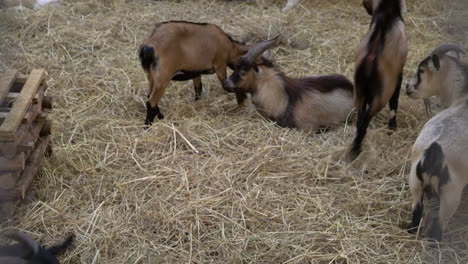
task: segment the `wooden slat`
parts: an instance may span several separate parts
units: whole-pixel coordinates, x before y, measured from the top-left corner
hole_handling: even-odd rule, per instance
[[[14,158],[10,159],[6,158],[7,157],[0,156],[0,170],[3,171],[11,171],[24,170],[25,166],[26,159],[25,156],[25,152],[18,153]]]
[[[14,141],[10,141],[8,142],[0,142],[0,156],[3,156],[7,158],[7,159],[11,159],[16,156],[17,151],[18,143]]]
[[[41,116],[37,118],[30,124],[25,125],[21,125],[17,135],[18,139],[17,141],[12,141],[0,142],[0,156],[6,157],[8,159],[13,159],[17,154],[24,151],[27,158],[33,149],[36,142],[39,137],[46,136],[50,135],[50,131],[51,121],[47,119],[47,114],[45,111]],[[1,170],[1,164],[0,167]]]
[[[0,106],[5,108],[15,100],[18,98],[19,94],[20,93],[12,92],[8,92],[6,96],[2,102],[1,101]]]
[[[2,102],[7,95],[16,78],[17,73],[18,74],[17,70],[7,70],[0,78],[0,102]]]
[[[22,174],[18,182],[17,183],[16,188],[22,199],[24,199],[26,192],[33,180],[36,173],[39,168],[45,152],[50,140],[50,136],[40,139],[36,145],[35,149],[28,158],[27,165]]]
[[[5,119],[0,127],[0,140],[15,140],[15,134],[24,116],[28,110],[34,96],[42,81],[44,77],[44,70],[33,70],[20,93],[19,99],[15,101],[11,110],[7,117]]]
[[[15,187],[17,182],[20,177],[21,173],[21,171],[11,171],[7,172],[3,171],[4,172],[0,172],[0,176],[1,188],[5,189],[7,190]]]
[[[42,107],[48,109],[52,109],[53,105],[53,98],[50,96],[44,96],[42,103]]]

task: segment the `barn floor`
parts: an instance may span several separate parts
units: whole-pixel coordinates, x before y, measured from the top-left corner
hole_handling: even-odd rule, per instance
[[[12,227],[22,230],[47,246],[60,241],[70,232],[76,235],[74,246],[61,257],[63,263],[432,263],[466,263],[468,259],[468,200],[460,209],[440,245],[435,245],[407,233],[403,228],[410,219],[410,195],[407,183],[410,147],[427,119],[422,102],[410,100],[402,91],[398,116],[399,128],[394,134],[387,130],[388,109],[375,117],[371,123],[361,156],[351,165],[341,160],[354,135],[354,115],[350,122],[326,131],[307,133],[281,128],[259,116],[251,105],[237,110],[234,95],[225,93],[214,76],[205,76],[202,100],[195,102],[192,83],[171,83],[159,105],[167,118],[143,131],[147,82],[138,60],[137,49],[156,23],[167,20],[186,20],[218,24],[235,38],[252,43],[281,33],[280,45],[273,50],[273,59],[290,76],[313,74],[342,73],[353,78],[354,50],[367,30],[370,19],[358,0],[305,0],[288,14],[280,13],[284,1],[266,0],[245,1],[201,0],[124,1],[68,0],[60,8],[22,11],[0,10],[0,73],[12,67],[26,73],[35,68],[44,68],[48,71],[49,93],[55,100],[52,114],[54,155],[45,159],[43,168],[33,184],[37,198],[19,207],[15,220],[1,227],[0,232]],[[419,61],[437,45],[449,42],[455,37],[444,33],[454,10],[447,2],[434,0],[410,0],[405,18],[410,49],[404,80],[412,76]],[[466,38],[458,44],[468,47]]]

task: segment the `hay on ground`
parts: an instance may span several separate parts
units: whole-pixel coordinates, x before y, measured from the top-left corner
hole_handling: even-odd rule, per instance
[[[69,1],[59,8],[21,11],[0,10],[0,72],[13,67],[25,73],[35,68],[45,68],[48,72],[50,94],[56,99],[52,113],[54,156],[44,160],[44,167],[34,183],[37,199],[18,208],[17,221],[8,224],[25,232],[47,245],[63,239],[68,232],[76,235],[75,246],[62,257],[63,263],[378,263],[426,263],[439,260],[443,263],[467,262],[467,225],[451,225],[439,251],[400,228],[410,220],[410,196],[407,184],[410,147],[427,119],[422,102],[411,101],[402,92],[398,117],[398,131],[389,135],[386,126],[389,111],[384,111],[373,119],[361,155],[355,163],[347,164],[340,159],[354,136],[354,121],[335,127],[326,132],[306,133],[280,127],[260,117],[251,106],[238,110],[233,95],[225,94],[215,76],[205,76],[202,100],[195,102],[191,82],[170,84],[159,106],[167,118],[143,131],[147,82],[138,61],[137,50],[156,22],[168,20],[183,20],[216,23],[237,39],[253,42],[281,34],[280,45],[272,51],[276,63],[291,77],[312,74],[343,73],[352,79],[355,48],[367,30],[370,19],[357,0],[306,0],[287,14],[280,13],[285,1],[258,0],[254,1],[191,0],[169,1]],[[405,75],[406,80],[412,75],[418,62],[437,45],[451,41],[453,37],[444,33],[452,8],[435,0],[408,1],[407,28],[410,49]],[[466,205],[457,217],[466,220]],[[467,47],[466,39],[459,43]]]

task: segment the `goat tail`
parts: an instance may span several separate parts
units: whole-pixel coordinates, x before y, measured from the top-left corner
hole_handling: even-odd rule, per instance
[[[418,163],[416,169],[416,174],[419,180],[421,181],[423,190],[423,195],[425,194],[430,199],[433,195],[440,196],[440,187],[448,182],[449,178],[449,173],[444,154],[441,146],[437,142],[433,142],[424,152],[423,157]]]
[[[140,48],[139,55],[140,61],[142,66],[145,71],[149,71],[151,66],[155,61],[154,52],[154,48],[143,44]]]
[[[53,246],[48,248],[47,251],[48,251],[52,254],[55,255],[59,254],[63,252],[72,244],[74,237],[73,233],[72,235],[68,236],[68,237],[62,244],[56,245]]]

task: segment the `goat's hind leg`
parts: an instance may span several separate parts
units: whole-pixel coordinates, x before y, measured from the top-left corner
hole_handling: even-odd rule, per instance
[[[430,238],[441,242],[443,231],[447,226],[450,219],[455,213],[460,203],[462,196],[463,191],[463,187],[456,184],[450,181],[446,184],[440,187],[440,201],[439,214],[433,218],[433,222],[431,226],[430,233]]]
[[[396,117],[398,106],[399,95],[400,93],[403,75],[404,74],[400,73],[396,89],[393,94],[389,102],[390,114],[390,119],[388,125],[389,129],[394,130],[396,130],[397,126]]]
[[[367,129],[369,124],[372,117],[370,114],[371,105],[363,104],[363,106],[358,111],[356,125],[356,135],[354,139],[350,150],[348,154],[347,159],[348,161],[352,161],[360,154],[362,142],[366,134]]]
[[[153,88],[151,90],[151,94],[146,104],[147,112],[146,120],[145,121],[145,125],[152,125],[155,117],[159,119],[163,119],[164,115],[160,111],[158,104],[170,80],[172,75],[162,72],[157,71],[152,73],[153,79],[154,80],[153,84]]]
[[[422,182],[418,178],[416,174],[416,169],[418,162],[412,166],[410,173],[409,180],[409,184],[412,197],[412,220],[410,224],[407,229],[409,233],[413,234],[417,232],[419,227],[423,212],[424,208],[423,201],[423,193]]]
[[[201,75],[193,79],[194,88],[195,92],[195,99],[196,101],[200,100],[203,87],[202,86]]]

